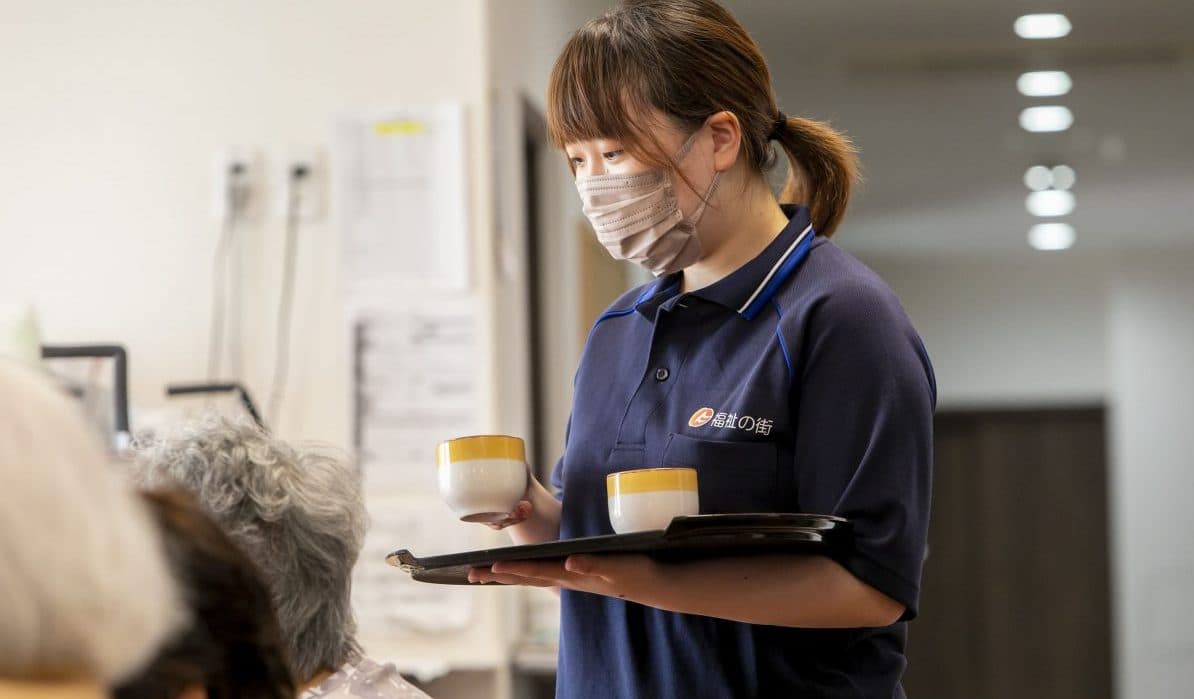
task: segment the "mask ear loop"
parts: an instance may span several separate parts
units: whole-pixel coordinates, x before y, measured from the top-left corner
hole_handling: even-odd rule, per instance
[[[706,191],[701,197],[701,203],[689,222],[695,227],[707,207],[709,199],[714,193],[720,183],[721,171],[715,171],[712,181]],[[695,143],[696,138],[707,123],[707,119],[698,129],[694,131],[677,151],[673,157],[674,166],[678,169],[680,163],[687,155]]]
[[[697,225],[707,207],[709,200],[716,190],[720,183],[721,172],[716,170],[712,180],[704,195],[701,198],[701,203],[697,210],[694,214],[691,222],[694,227]]]
[[[692,133],[675,153],[672,158],[674,166],[678,167],[679,165],[688,154],[695,142],[696,138],[707,123],[706,121]]]

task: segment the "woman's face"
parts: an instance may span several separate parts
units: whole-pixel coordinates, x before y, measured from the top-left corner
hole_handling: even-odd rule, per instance
[[[621,142],[610,139],[594,139],[566,144],[565,151],[576,177],[607,175],[632,175],[646,171],[651,167],[626,152]],[[707,128],[703,127],[696,133],[694,142],[677,167],[683,178],[674,170],[670,175],[681,213],[687,217],[699,207],[702,195],[712,180],[715,171],[712,158],[713,143]],[[693,134],[670,125],[670,120],[657,113],[651,121],[659,125],[651,130],[651,135],[660,145],[664,152],[674,155]]]

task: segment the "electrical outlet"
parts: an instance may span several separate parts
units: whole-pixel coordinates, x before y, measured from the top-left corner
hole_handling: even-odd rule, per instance
[[[326,195],[326,165],[321,150],[317,148],[301,148],[295,147],[287,150],[276,176],[277,186],[277,195],[274,207],[278,217],[284,219],[291,215],[291,206],[296,207],[294,212],[300,221],[309,222],[321,219],[325,215]]]
[[[234,210],[237,218],[242,220],[255,218],[259,212],[261,195],[263,188],[260,158],[256,150],[250,147],[238,146],[228,146],[217,151],[213,159],[212,213],[219,221],[227,220]]]

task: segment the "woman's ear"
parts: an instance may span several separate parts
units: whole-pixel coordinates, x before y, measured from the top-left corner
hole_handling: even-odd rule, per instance
[[[712,134],[713,148],[713,162],[715,170],[721,172],[729,170],[736,163],[741,148],[742,138],[742,132],[740,123],[736,115],[728,111],[721,111],[711,116],[707,122]]]

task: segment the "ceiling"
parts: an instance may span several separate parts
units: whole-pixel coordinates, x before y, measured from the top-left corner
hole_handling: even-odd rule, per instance
[[[1024,169],[1035,164],[1069,164],[1077,170],[1076,213],[1066,218],[1078,231],[1076,250],[1108,252],[1134,247],[1194,246],[1194,14],[1194,2],[1173,0],[1016,2],[1011,0],[874,0],[832,1],[732,0],[727,3],[759,41],[769,62],[782,109],[790,113],[831,120],[859,144],[866,177],[837,240],[856,252],[889,256],[1031,254],[1025,234],[1035,220],[1025,209]],[[1017,15],[1037,11],[1065,12],[1074,25],[1072,35],[1056,41],[1026,41],[1015,36],[1011,28]],[[1073,76],[1073,92],[1060,98],[1028,99],[1015,90],[1015,79],[1024,69],[1063,68]],[[1017,127],[1018,114],[1025,105],[1061,103],[1075,111],[1074,128],[1059,134],[1030,134]]]

